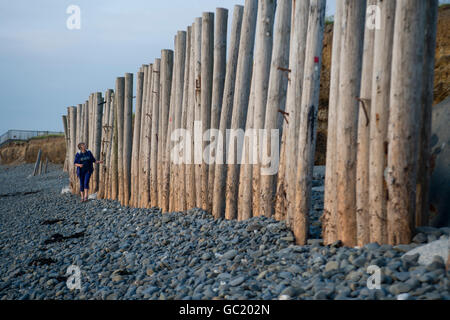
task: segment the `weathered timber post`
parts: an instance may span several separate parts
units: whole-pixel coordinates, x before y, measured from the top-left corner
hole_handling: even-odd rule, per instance
[[[83,131],[83,142],[88,143],[89,133],[89,102],[90,101],[86,100],[83,110],[84,111],[84,115],[83,120],[84,118]]]
[[[178,68],[177,65],[179,60],[175,58],[173,69],[172,84],[171,86],[172,90],[170,102],[169,117],[169,121],[167,131],[166,149],[167,155],[170,160],[164,174],[167,177],[166,180],[167,191],[163,191],[163,196],[167,195],[167,200],[163,201],[163,205],[167,205],[167,210],[162,211],[173,211],[175,204],[175,163],[172,162],[172,149],[173,143],[171,139],[172,132],[174,131],[175,127],[176,93],[177,77],[176,77]],[[179,43],[177,38],[178,34],[174,38],[174,55],[176,58],[178,45]]]
[[[340,62],[341,48],[341,42],[343,14],[343,1],[338,1],[336,7],[335,19],[333,29],[332,52],[331,62],[330,85],[328,116],[327,141],[326,163],[324,201],[324,211],[322,217],[322,236],[325,244],[329,244],[338,240],[337,226],[336,187],[336,172],[335,168],[336,164],[336,143],[337,139],[336,135],[338,115],[339,95]],[[291,215],[288,211],[290,217]]]
[[[237,220],[242,221],[252,217],[252,165],[254,157],[255,145],[256,141],[255,140],[256,135],[253,134],[254,109],[255,105],[255,72],[253,72],[252,76],[247,117],[245,124],[245,131],[242,149],[243,150],[240,165],[239,180],[237,214]],[[254,63],[253,70],[255,70],[255,61]]]
[[[368,208],[369,212],[370,242],[387,243],[387,215],[386,211],[387,201],[387,193],[384,175],[387,164],[387,129],[389,116],[390,102],[390,95],[393,41],[396,1],[386,1],[378,0],[376,5],[380,8],[381,28],[375,31],[374,56],[370,120],[369,174],[369,203]]]
[[[192,33],[192,27],[188,25],[187,32],[186,44],[184,77],[183,94],[182,111],[181,120],[181,124],[180,128],[187,129],[187,114],[189,106],[190,92],[191,85],[190,80],[191,59],[192,61],[191,53],[192,41],[191,43]],[[190,141],[188,141],[189,136],[183,136],[183,147],[182,162],[180,165],[180,173],[178,179],[179,190],[178,205],[178,210],[183,211],[187,209],[186,175],[186,164],[190,155],[186,152],[190,152],[190,149],[186,149],[190,146]]]
[[[143,182],[141,194],[141,207],[150,207],[150,185],[151,151],[152,129],[152,115],[153,111],[152,104],[152,96],[154,71],[154,65],[150,64],[148,71],[147,99],[147,111],[145,119],[144,128],[144,140],[143,155],[144,159],[143,172]]]
[[[289,53],[291,22],[292,2],[288,0],[280,0],[277,4],[274,32],[274,43],[272,57],[267,100],[263,141],[261,141],[262,149],[260,180],[260,191],[259,206],[260,214],[270,218],[273,214],[274,210],[277,172],[279,164],[279,148],[284,118],[283,113],[285,108],[286,98],[286,91],[289,74],[287,70],[289,66]],[[265,159],[269,153],[271,160],[269,166],[276,166],[276,168],[271,168],[276,172],[264,172],[269,169],[266,168]],[[273,145],[272,130],[278,130],[278,139],[277,144]],[[274,151],[273,147],[277,148]]]
[[[69,143],[68,134],[67,121],[67,117],[68,116],[64,115],[62,117],[64,132],[66,147],[66,152],[64,164],[63,171],[67,172],[68,170],[68,157]]]
[[[293,12],[294,17],[291,34],[289,66],[290,70],[286,101],[286,111],[289,115],[288,122],[284,122],[283,136],[285,136],[284,143],[284,149],[281,153],[282,157],[281,162],[284,158],[284,164],[280,163],[280,167],[284,165],[284,180],[280,171],[278,178],[280,182],[278,183],[277,198],[275,216],[276,220],[281,220],[286,219],[288,226],[293,227],[294,223],[295,210],[295,193],[297,160],[298,140],[301,109],[301,103],[303,88],[304,70],[306,50],[310,0],[305,1],[296,1]]]
[[[214,59],[212,86],[211,113],[211,117],[210,126],[211,130],[218,130],[220,125],[220,118],[223,99],[226,70],[227,29],[228,13],[228,9],[218,8],[216,10],[216,18],[214,30]],[[207,190],[208,200],[208,211],[212,212],[212,202],[213,204],[215,158],[217,153],[217,135],[213,136],[213,132],[211,132],[210,141],[210,147]],[[215,145],[213,148],[211,144]]]
[[[108,91],[105,91],[105,96],[103,104],[102,128],[100,155],[100,159],[104,161],[104,163],[99,165],[99,182],[98,187],[97,198],[100,199],[104,198],[105,190],[105,184],[106,162],[106,152],[107,144],[106,146],[107,134],[107,122],[109,118],[109,112],[107,100]]]
[[[182,112],[184,88],[184,81],[186,58],[186,38],[187,36],[186,31],[178,31],[177,36],[177,44],[175,54],[175,60],[176,58],[175,67],[176,65],[175,74],[176,79],[174,91],[175,93],[174,123],[172,132],[170,134],[181,127],[182,119]],[[171,210],[179,210],[180,197],[182,197],[180,190],[181,176],[180,178],[181,170],[181,163],[177,162],[180,160],[180,154],[178,149],[175,158],[176,163],[172,163],[174,170],[171,170],[171,176],[173,183],[171,186]]]
[[[102,102],[103,102],[102,94],[100,92],[96,93],[94,111],[95,109],[95,125],[94,129],[95,131],[94,152],[94,156],[97,160],[101,160],[101,152],[102,130],[103,106]],[[98,191],[99,185],[99,164],[94,164],[93,187],[91,191],[93,193]]]
[[[256,131],[257,139],[257,149],[256,153],[257,159],[256,163],[252,167],[252,206],[253,216],[260,216],[260,211],[259,207],[260,199],[260,172],[261,166],[260,159],[261,151],[260,130],[264,129],[269,81],[273,47],[273,33],[276,2],[271,0],[264,0],[259,2],[258,9],[258,22],[255,47],[255,101],[253,127]]]
[[[233,11],[233,18],[231,30],[231,35],[226,72],[222,106],[220,116],[219,137],[223,138],[217,141],[215,163],[214,177],[212,213],[215,218],[224,217],[225,207],[225,202],[223,192],[226,184],[226,171],[227,167],[224,163],[227,158],[226,147],[226,131],[231,125],[231,121],[233,106],[236,75],[237,64],[239,52],[244,6],[236,5]]]
[[[38,175],[40,166],[42,151],[43,150],[39,149],[33,172],[33,176],[34,176]],[[72,175],[70,173],[69,178],[70,179],[72,179]],[[69,160],[69,165],[70,163],[70,158]],[[69,114],[69,118],[70,120],[70,116]],[[67,149],[70,150],[70,148]],[[70,169],[69,172],[71,172]],[[70,165],[69,166],[70,168]]]
[[[421,120],[421,127],[419,133],[418,166],[416,198],[416,215],[415,220],[416,226],[421,226],[428,225],[429,221],[429,194],[431,170],[431,125],[432,113],[431,109],[433,104],[433,87],[436,43],[438,4],[437,0],[426,1],[425,47],[424,56],[423,85],[422,106],[420,118]]]
[[[82,106],[83,105],[79,104],[77,106],[77,117],[76,121],[77,125],[77,131],[76,138],[77,144],[81,142],[81,137],[82,123],[81,118],[82,120]]]
[[[337,131],[336,166],[337,180],[335,181],[337,190],[338,235],[340,240],[347,246],[356,246],[356,192],[355,188],[356,184],[356,148],[359,102],[355,99],[360,93],[363,41],[365,20],[366,0],[363,1],[344,1],[342,12],[343,14],[343,24],[340,61],[340,77]]]
[[[311,0],[308,21],[308,31],[304,69],[303,90],[302,95],[299,127],[298,154],[296,178],[295,206],[296,210],[293,227],[294,234],[297,244],[305,246],[308,235],[309,225],[308,217],[311,206],[312,181],[314,165],[317,123],[317,116],[319,100],[320,80],[320,73],[322,61],[323,36],[325,20],[326,0]]]
[[[104,193],[103,198],[110,199],[111,179],[110,181],[111,173],[110,175],[111,169],[111,153],[113,141],[112,142],[113,133],[113,129],[114,109],[112,103],[113,91],[112,89],[108,89],[105,94],[107,113],[108,116],[106,121],[105,138],[106,141],[105,146],[105,153],[106,159],[105,157],[104,172],[104,187],[103,185]]]
[[[240,47],[236,75],[236,81],[231,124],[231,128],[236,132],[245,128],[245,121],[247,117],[247,113],[251,83],[256,24],[257,10],[257,1],[253,0],[247,0],[245,3],[243,24],[241,32]],[[241,150],[238,135],[232,135],[228,142],[227,163],[226,194],[225,204],[226,202],[225,215],[225,219],[233,219],[237,218],[237,204],[239,172],[239,163],[242,156],[237,152]]]
[[[146,159],[149,154],[144,152],[149,150],[147,146],[150,140],[150,134],[147,133],[147,126],[149,119],[150,113],[148,105],[148,91],[149,89],[152,70],[152,65],[144,65],[143,67],[144,77],[142,110],[140,135],[141,135],[140,141],[139,170],[139,182],[138,207],[143,207],[144,196],[147,194],[145,187],[146,170]]]
[[[76,136],[76,107],[72,106],[68,108],[69,118],[69,128],[70,140],[69,157],[70,155],[69,162],[69,169],[70,185],[72,193],[76,194],[78,190],[78,186],[76,176],[76,172],[74,164],[75,154],[77,149]]]
[[[124,126],[123,149],[123,166],[124,188],[124,192],[123,205],[128,206],[130,197],[131,173],[131,158],[132,154],[133,142],[132,118],[133,110],[133,73],[125,73],[125,92],[124,99],[125,97],[124,110]]]
[[[124,111],[125,89],[125,77],[118,77],[118,86],[115,92],[115,100],[117,111],[117,120],[118,142],[118,146],[117,153],[118,157],[117,159],[118,183],[118,200],[122,205],[124,197],[124,166],[123,161],[124,139]]]
[[[142,107],[144,74],[142,71],[138,71],[136,79],[136,108],[134,120],[133,141],[132,156],[131,179],[131,190],[130,205],[135,207],[138,206],[137,201],[137,196],[139,192],[139,183],[138,177],[140,149],[141,127]]]
[[[424,38],[426,2],[418,0],[398,1],[396,9],[394,39],[392,62],[392,72],[390,96],[391,105],[388,126],[388,156],[386,181],[389,198],[387,202],[388,243],[393,245],[409,243],[413,233],[416,203],[416,187],[418,139],[421,110],[422,96],[424,57]]]
[[[210,129],[211,121],[211,113],[212,91],[213,82],[214,50],[214,13],[208,12],[204,12],[202,16],[202,31],[201,54],[202,63],[201,66],[201,110],[202,132],[202,152],[201,175],[201,208],[207,211],[210,211],[210,206],[208,202],[208,188],[209,154],[205,151],[208,144],[205,132]]]
[[[357,235],[357,245],[362,246],[370,242],[370,224],[369,211],[368,207],[369,203],[369,155],[370,143],[369,139],[370,133],[370,121],[373,71],[374,49],[375,28],[366,26],[364,37],[363,59],[361,83],[361,90],[358,99],[360,102],[357,139],[356,185],[356,213]],[[367,0],[366,22],[370,19],[377,19],[377,9],[374,10],[377,0]]]
[[[167,158],[166,149],[167,136],[168,130],[170,106],[173,72],[173,68],[174,52],[171,50],[161,50],[161,71],[160,75],[161,89],[161,104],[160,108],[161,110],[160,115],[161,121],[160,128],[160,147],[158,151],[158,159],[159,157],[158,166],[158,204],[161,208],[168,209],[162,204],[164,199],[169,198],[163,194],[169,190],[164,185],[164,173],[165,167],[170,159]]]
[[[202,88],[201,69],[201,63],[202,65],[201,56],[202,22],[202,18],[195,18],[193,33],[194,31],[194,63],[195,67],[194,71],[195,81],[195,98],[194,121],[198,123],[202,121],[201,108],[201,92]],[[202,140],[198,141],[194,135],[193,139],[194,143],[194,158],[195,168],[194,166],[195,173],[196,207],[201,208],[201,191],[202,193],[201,185],[202,187],[201,178],[201,167],[203,160]],[[201,136],[203,133],[201,131]]]
[[[48,159],[46,156],[46,160],[44,168],[44,172],[45,174],[48,173]]]
[[[186,205],[187,209],[195,208],[196,204],[195,173],[193,147],[193,136],[195,112],[195,68],[194,57],[195,57],[194,44],[195,40],[194,27],[193,23],[189,29],[188,27],[188,37],[190,37],[189,46],[190,53],[189,68],[189,72],[188,97],[186,115],[186,129],[189,134],[186,138],[186,145],[185,150],[190,152],[186,154],[185,179]]]
[[[157,182],[157,170],[158,148],[158,139],[159,117],[159,113],[160,75],[160,65],[161,61],[158,57],[155,61],[153,65],[152,90],[151,94],[152,100],[152,117],[151,138],[150,161],[150,203],[153,208],[158,205],[157,197],[158,193]]]

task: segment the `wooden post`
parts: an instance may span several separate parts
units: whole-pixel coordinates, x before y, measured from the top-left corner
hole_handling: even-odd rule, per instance
[[[337,220],[336,193],[336,172],[335,168],[336,164],[336,143],[337,139],[336,135],[338,115],[339,93],[340,62],[341,48],[341,42],[343,15],[343,1],[337,1],[333,31],[332,52],[331,63],[330,88],[328,114],[327,145],[324,200],[324,211],[322,217],[322,237],[325,244],[329,244],[338,240],[337,226],[338,222]],[[289,212],[287,216],[292,216]]]
[[[187,163],[185,169],[185,181],[186,203],[186,208],[189,209],[196,207],[195,173],[193,147],[193,136],[195,112],[195,72],[195,52],[194,48],[195,38],[194,29],[195,25],[191,24],[190,31],[188,27],[188,36],[190,36],[190,44],[189,51],[190,49],[189,72],[188,97],[186,116],[186,128],[190,135],[186,141],[186,150],[191,150],[188,154]]]
[[[214,32],[214,59],[213,75],[211,109],[211,115],[210,128],[213,130],[218,130],[220,125],[220,118],[222,107],[226,70],[227,31],[228,9],[218,8],[216,10],[216,18]],[[214,143],[215,147],[210,149],[208,173],[207,193],[208,197],[208,211],[212,212],[214,177],[215,162],[217,143],[216,136],[214,142],[211,141],[212,135],[210,138],[210,143]]]
[[[154,71],[154,65],[150,64],[148,71],[147,99],[147,111],[145,119],[144,128],[144,142],[143,151],[144,163],[143,168],[142,191],[140,192],[141,196],[141,207],[150,207],[150,185],[151,151],[152,129],[152,115],[153,111],[152,106],[152,96]]]
[[[361,91],[359,97],[360,105],[358,125],[357,146],[356,179],[356,213],[357,235],[357,245],[362,246],[370,242],[370,238],[369,198],[369,148],[370,122],[372,87],[374,52],[374,48],[375,28],[366,26],[364,38],[363,59],[361,83]],[[366,21],[376,18],[377,12],[371,9],[377,4],[377,0],[367,0]]]
[[[289,66],[289,53],[291,22],[292,2],[288,0],[280,0],[277,4],[274,32],[274,45],[272,57],[267,100],[263,141],[261,141],[262,149],[263,154],[261,160],[259,209],[260,214],[270,218],[273,214],[274,210],[277,172],[272,172],[268,173],[263,171],[267,170],[265,163],[265,156],[270,153],[272,159],[270,165],[275,161],[277,171],[279,163],[279,150],[273,150],[271,144],[272,137],[271,136],[272,130],[278,130],[279,136],[276,147],[279,148],[281,137],[284,118],[282,113],[284,112],[286,100],[285,94],[287,86],[289,74],[287,70]],[[273,159],[275,151],[275,155],[276,159]]]
[[[118,146],[117,153],[118,157],[117,159],[118,181],[118,199],[121,204],[123,204],[124,196],[124,166],[123,161],[124,139],[124,112],[125,90],[125,77],[118,77],[118,85],[115,91],[115,99],[117,111],[117,119],[118,141]]]
[[[213,201],[212,213],[215,218],[219,218],[224,217],[225,209],[225,201],[223,191],[226,185],[226,171],[227,167],[224,163],[227,158],[226,147],[226,129],[230,128],[232,116],[236,75],[239,53],[244,6],[235,5],[233,12],[233,18],[231,30],[231,36],[226,73],[222,106],[220,117],[219,135],[224,139],[219,139],[216,150],[215,168],[214,172]],[[248,2],[248,6],[252,4],[254,9],[257,4]],[[251,12],[246,11],[247,16],[251,16]],[[246,30],[250,29],[248,25],[245,25]]]
[[[418,138],[421,111],[424,57],[424,38],[426,2],[419,0],[397,1],[392,62],[392,72],[390,98],[391,104],[388,127],[388,159],[386,183],[389,196],[387,203],[388,241],[391,245],[410,243],[413,232],[415,213],[417,164]]]
[[[147,194],[145,187],[146,171],[146,158],[149,157],[149,153],[145,154],[145,151],[149,151],[149,148],[147,146],[150,140],[150,135],[147,131],[147,126],[149,119],[150,113],[148,105],[148,93],[150,84],[150,80],[152,71],[152,65],[144,65],[143,67],[144,77],[142,111],[140,135],[141,134],[140,142],[139,169],[139,182],[138,207],[144,207],[144,198]]]
[[[191,62],[192,58],[191,54],[192,40],[192,27],[188,25],[187,31],[185,59],[184,81],[182,109],[181,124],[180,128],[187,129],[187,120],[188,116],[190,99],[191,97],[190,93],[190,89],[192,88],[190,71],[191,69]],[[188,148],[191,142],[188,140],[189,136],[183,136],[183,160],[180,166],[180,171],[178,179],[179,190],[178,205],[178,210],[183,211],[187,209],[187,201],[186,178],[186,166],[188,159],[188,155],[190,157]]]
[[[128,206],[130,197],[131,173],[131,163],[133,136],[132,124],[133,104],[133,73],[125,73],[125,92],[124,99],[125,97],[124,110],[124,121],[123,154],[123,166],[124,188],[124,192],[123,205]]]
[[[206,159],[202,159],[201,166],[201,208],[207,211],[211,211],[208,199],[208,185],[209,157],[210,155],[204,152],[209,142],[205,139],[205,132],[210,129],[211,121],[211,113],[212,91],[213,80],[214,52],[214,13],[206,12],[202,16],[202,30],[201,53],[202,64],[201,65],[201,110],[202,132],[202,154]]]
[[[337,181],[336,179],[337,197],[337,208],[339,228],[338,233],[339,239],[347,246],[356,246],[356,192],[355,188],[356,182],[356,150],[357,128],[359,106],[359,102],[355,99],[360,93],[363,41],[365,21],[366,0],[361,1],[345,1],[343,5],[343,24],[340,61],[340,78],[337,132],[336,165]]]
[[[142,107],[144,74],[141,70],[137,73],[136,96],[136,109],[135,113],[134,122],[132,157],[131,178],[131,190],[130,205],[135,207],[138,206],[137,201],[137,196],[139,192],[138,175],[140,161],[139,163],[140,148],[141,128]]]
[[[69,162],[69,168],[70,185],[72,193],[76,194],[79,188],[78,187],[76,176],[76,172],[74,164],[75,154],[77,149],[76,136],[76,107],[72,106],[68,108],[69,114],[69,122],[70,120],[69,126],[70,142],[69,157],[70,155]]]
[[[416,198],[416,226],[421,226],[428,225],[429,221],[429,194],[431,170],[431,125],[433,98],[433,87],[435,58],[438,6],[439,4],[437,0],[426,1],[426,11],[424,62],[423,81],[422,108],[420,117],[421,121],[421,128],[419,132],[418,167]]]
[[[258,23],[255,47],[255,107],[254,112],[253,127],[256,131],[258,141],[254,141],[257,143],[257,162],[252,167],[252,209],[254,217],[260,215],[259,205],[260,201],[260,168],[261,142],[259,133],[261,129],[264,129],[267,100],[268,87],[273,46],[273,33],[276,1],[264,0],[259,2],[258,9]],[[244,212],[245,217],[250,214]]]
[[[177,43],[175,53],[175,59],[176,59],[174,72],[175,74],[175,86],[174,91],[175,95],[174,110],[174,122],[172,130],[167,134],[170,135],[175,130],[181,127],[183,99],[185,65],[186,59],[186,38],[187,36],[186,31],[178,31],[177,36]],[[181,170],[181,165],[174,163],[172,163],[174,170],[171,170],[171,176],[172,182],[170,191],[171,193],[171,210],[179,210],[180,197],[182,197],[180,190],[181,176],[180,178]]]
[[[369,177],[369,206],[368,206],[370,226],[370,242],[377,242],[381,244],[387,243],[387,215],[386,211],[387,201],[387,193],[385,179],[384,175],[387,164],[387,130],[390,106],[390,95],[393,41],[396,1],[386,1],[378,0],[376,5],[380,8],[381,28],[375,31],[374,58],[370,120]]]
[[[48,172],[48,159],[46,156],[46,160],[44,168],[44,173],[47,174]]]
[[[97,199],[102,199],[106,197],[104,197],[105,191],[105,183],[106,163],[107,159],[106,155],[107,141],[107,123],[109,119],[108,99],[107,94],[108,96],[108,91],[106,91],[104,100],[103,105],[102,127],[100,155],[100,160],[104,160],[104,163],[99,165],[99,182],[98,186]]]
[[[202,18],[196,18],[194,24],[194,44],[193,42],[194,50],[194,63],[195,67],[194,71],[195,79],[195,98],[194,121],[198,122],[202,120],[201,109],[201,92],[202,88],[201,69],[201,63],[202,65],[201,56],[202,22]],[[202,193],[201,185],[202,187],[201,178],[201,167],[203,159],[202,141],[198,141],[195,137],[193,137],[194,143],[194,150],[193,148],[194,156],[195,169],[196,199],[196,207],[201,208],[201,191]]]
[[[34,176],[38,175],[40,166],[42,151],[43,150],[39,149],[37,157],[34,168],[33,172],[33,176]],[[72,179],[71,173],[70,175],[69,173],[69,178]],[[69,118],[70,120],[70,116],[69,114]],[[69,158],[69,162],[70,164],[70,160]],[[70,174],[70,169],[69,172]]]
[[[160,148],[158,151],[158,156],[160,160],[158,163],[158,186],[159,190],[158,195],[158,203],[161,208],[162,206],[163,198],[168,199],[167,194],[164,198],[164,192],[168,190],[164,186],[164,167],[169,164],[165,162],[170,161],[167,157],[166,150],[170,107],[170,103],[172,91],[173,65],[174,57],[174,52],[171,50],[161,50],[161,74],[160,78],[161,86],[161,119],[162,119],[160,127]]]
[[[275,218],[278,220],[286,219],[287,224],[293,229],[295,212],[295,194],[298,141],[301,107],[306,49],[310,0],[305,1],[295,1],[293,11],[294,18],[292,27],[290,49],[289,68],[290,70],[286,101],[286,111],[289,115],[288,122],[284,122],[283,136],[285,136],[284,143],[285,146],[281,153],[282,157],[280,163],[280,167],[284,166],[284,180],[280,170],[278,178],[280,182],[278,184]]]
[[[77,144],[81,142],[81,132],[82,126],[81,127],[82,120],[81,122],[82,116],[82,106],[83,105],[79,104],[77,106],[77,120],[76,118],[77,127],[76,142]]]
[[[152,90],[151,94],[152,100],[152,113],[151,138],[150,161],[150,203],[152,207],[156,207],[158,205],[157,200],[158,191],[157,184],[157,170],[158,148],[159,109],[160,75],[160,65],[161,61],[158,57],[155,61],[153,65]]]
[[[240,221],[246,220],[252,217],[252,173],[253,168],[252,165],[254,158],[255,144],[257,141],[255,140],[256,136],[253,132],[253,127],[255,103],[255,71],[252,74],[251,86],[247,116],[245,124],[245,132],[243,146],[243,150],[240,164],[238,198],[238,208],[237,219]],[[255,70],[255,61],[254,63],[253,70]]]
[[[233,106],[231,125],[231,129],[235,130],[244,129],[248,106],[252,74],[253,58],[256,25],[257,9],[257,1],[253,0],[246,0],[244,10],[244,17],[240,42],[240,50],[237,67],[235,91]],[[240,148],[238,139],[230,137],[228,144],[227,164],[226,197],[225,219],[233,219],[237,218],[237,212],[239,176],[239,171],[240,167],[238,162],[241,158],[237,152]]]
[[[63,171],[66,172],[68,171],[68,149],[69,151],[68,137],[67,118],[66,114],[65,116],[64,114],[62,117],[64,132],[66,147],[66,152],[64,164]]]
[[[40,162],[38,171],[38,175],[41,175],[43,172],[43,164],[44,164],[43,160],[41,161]]]
[[[107,126],[105,131],[106,135],[105,139],[106,141],[105,145],[106,147],[105,153],[106,157],[104,167],[104,187],[103,185],[104,191],[104,199],[110,199],[111,181],[111,169],[112,163],[111,158],[113,141],[114,111],[112,100],[113,98],[113,89],[108,89],[105,94],[106,104],[108,112],[108,118],[106,124]]]
[[[103,107],[103,103],[102,94],[99,92],[96,93],[94,109],[95,111],[95,121],[94,125],[95,125],[94,129],[95,135],[94,146],[94,156],[96,160],[100,160],[101,154],[102,129]],[[99,185],[99,164],[94,164],[93,186],[90,191],[93,193],[98,191]]]
[[[311,207],[311,194],[314,163],[317,121],[317,116],[319,100],[320,80],[320,73],[322,61],[323,36],[325,20],[326,0],[311,0],[308,21],[308,31],[304,69],[303,90],[301,104],[301,110],[299,126],[298,154],[296,178],[297,182],[295,185],[296,189],[295,205],[296,211],[294,218],[293,230],[297,245],[305,245],[308,236],[309,224],[308,218]]]
[[[84,118],[83,129],[83,142],[88,143],[89,131],[89,101],[87,100],[84,105],[83,112],[84,110],[84,115],[83,120]]]

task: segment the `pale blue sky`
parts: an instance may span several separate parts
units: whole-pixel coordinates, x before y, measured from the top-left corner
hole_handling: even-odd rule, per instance
[[[136,72],[143,63],[148,63],[160,55],[160,50],[164,48],[173,48],[173,38],[178,30],[184,30],[204,11],[215,11],[216,6],[230,9],[228,22],[230,27],[233,5],[244,4],[245,0],[121,0],[36,0],[1,0],[0,8],[0,134],[10,129],[41,130],[62,131],[61,115],[65,114],[67,106],[83,103],[92,91],[104,92],[107,88],[114,88],[115,78],[127,72]],[[66,12],[67,7],[72,4],[81,8],[81,30],[67,30],[66,21],[69,16]],[[329,0],[327,16],[333,14],[336,0]]]

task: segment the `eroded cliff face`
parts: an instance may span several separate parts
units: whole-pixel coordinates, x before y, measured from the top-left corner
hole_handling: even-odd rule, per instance
[[[437,42],[435,61],[434,100],[434,105],[438,104],[450,95],[450,76],[449,78],[450,69],[450,5],[439,7]],[[315,157],[316,165],[325,165],[326,153],[326,149],[328,110],[328,102],[330,81],[331,59],[333,32],[333,24],[327,24],[325,30],[323,48],[323,62],[321,74],[321,82],[318,117],[318,125],[316,149],[316,155]]]
[[[0,148],[0,164],[8,164],[31,163],[35,162],[39,149],[42,149],[42,158],[44,162],[47,157],[51,163],[63,164],[64,162],[66,151],[65,139],[62,135],[61,137],[50,137],[46,138],[32,139],[26,142],[12,142]]]

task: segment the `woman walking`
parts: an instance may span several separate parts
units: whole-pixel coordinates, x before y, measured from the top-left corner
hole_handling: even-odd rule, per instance
[[[85,142],[78,143],[78,148],[80,151],[76,153],[75,157],[74,164],[77,168],[77,175],[80,181],[80,185],[81,201],[84,202],[88,200],[89,181],[94,169],[93,164],[96,163],[96,164],[103,163],[103,161],[97,161],[94,157],[90,150],[87,150]]]

